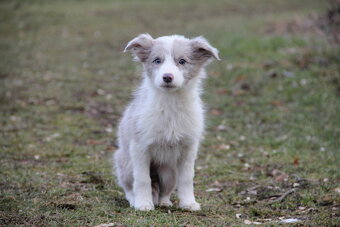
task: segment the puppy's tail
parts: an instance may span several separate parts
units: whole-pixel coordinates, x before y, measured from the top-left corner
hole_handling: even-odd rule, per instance
[[[158,173],[158,166],[153,163],[151,163],[150,168],[150,174],[151,182],[152,192],[153,202],[155,205],[158,204],[160,191],[160,181]]]

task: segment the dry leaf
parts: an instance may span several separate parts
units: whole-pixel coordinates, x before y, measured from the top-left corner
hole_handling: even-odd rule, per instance
[[[238,89],[235,90],[234,89],[232,95],[235,96],[241,95],[245,94],[245,91]]]
[[[218,109],[212,109],[210,112],[211,115],[216,116],[220,116],[222,113],[222,111]]]
[[[225,150],[229,150],[230,149],[230,145],[222,144],[218,145],[217,145],[213,147],[214,149]]]
[[[272,102],[271,100],[271,105],[278,107],[284,106],[283,105],[283,103],[281,101],[277,100],[273,100]]]
[[[97,140],[90,139],[86,141],[87,145],[99,145],[104,143],[104,141],[98,140]]]
[[[230,92],[230,91],[226,89],[220,89],[222,90],[218,90],[217,93],[217,94],[222,95],[231,93]]]
[[[240,75],[237,77],[236,76],[235,82],[238,82],[246,80],[245,79],[245,75],[242,74]]]
[[[288,174],[284,174],[286,173],[279,175],[274,178],[275,180],[279,182],[286,181],[288,178]]]

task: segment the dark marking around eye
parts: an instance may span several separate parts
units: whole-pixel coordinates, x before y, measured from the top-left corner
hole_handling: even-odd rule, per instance
[[[161,64],[161,62],[162,62],[160,58],[155,58],[157,59],[154,59],[153,63],[157,64]]]
[[[183,65],[188,62],[184,59],[180,59],[178,63],[182,65]]]

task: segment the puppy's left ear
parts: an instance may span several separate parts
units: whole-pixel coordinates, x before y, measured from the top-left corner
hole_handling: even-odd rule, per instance
[[[124,52],[129,51],[131,51],[133,55],[134,55],[136,60],[141,62],[145,62],[149,55],[151,51],[151,48],[154,42],[154,39],[148,34],[141,34],[135,38],[128,43],[124,50]]]
[[[200,36],[194,38],[190,41],[192,49],[192,54],[194,59],[199,60],[204,62],[212,58],[212,57],[218,60],[220,60],[218,53],[218,50],[210,45],[209,43],[204,37]]]

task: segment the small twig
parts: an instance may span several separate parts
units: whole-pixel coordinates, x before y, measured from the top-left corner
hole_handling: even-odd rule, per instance
[[[252,191],[260,187],[260,185],[257,185],[253,186],[249,188],[247,188],[248,193],[250,191]]]
[[[272,201],[269,201],[268,204],[272,204],[278,202],[282,202],[287,196],[296,191],[296,189],[294,188],[292,189],[291,189],[286,192],[276,199]]]

